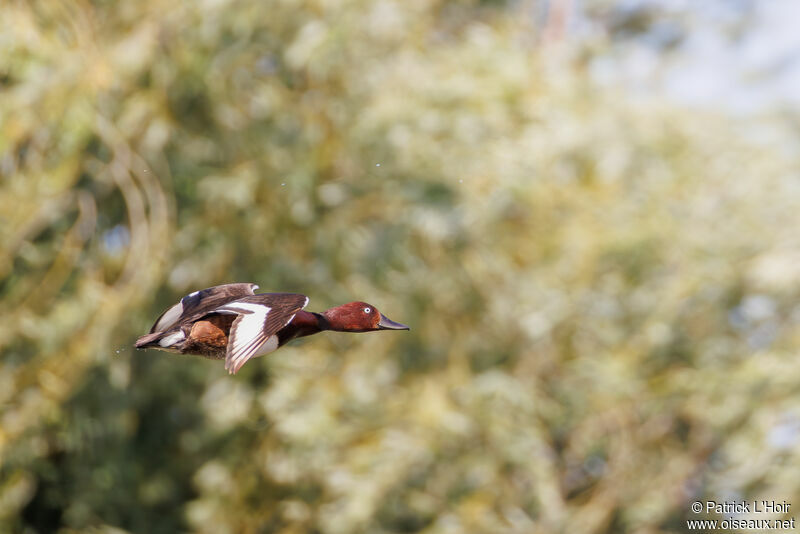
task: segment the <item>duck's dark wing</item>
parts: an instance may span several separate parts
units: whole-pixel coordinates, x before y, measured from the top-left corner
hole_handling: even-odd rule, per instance
[[[193,292],[181,299],[181,301],[164,311],[155,322],[149,333],[163,332],[180,323],[194,320],[211,312],[215,309],[227,303],[246,296],[252,296],[259,286],[252,283],[231,283],[212,287]]]
[[[280,330],[294,318],[295,314],[307,305],[309,297],[299,294],[277,293],[266,293],[241,298],[217,308],[214,313],[235,313],[239,316],[232,323],[228,341],[225,368],[231,373],[235,373],[251,358]],[[276,349],[278,345],[276,336],[273,348],[264,347],[264,353]]]

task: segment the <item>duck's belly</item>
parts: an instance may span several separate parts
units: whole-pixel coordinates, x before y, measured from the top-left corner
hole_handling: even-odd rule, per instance
[[[194,341],[187,341],[181,348],[179,352],[183,354],[196,355],[212,359],[225,359],[226,355],[226,346],[220,347],[205,343]]]
[[[228,335],[232,321],[228,316],[219,315],[210,317],[206,320],[197,321],[192,326],[180,350],[180,353],[198,355],[213,359],[224,359],[226,355],[226,351],[228,339]]]

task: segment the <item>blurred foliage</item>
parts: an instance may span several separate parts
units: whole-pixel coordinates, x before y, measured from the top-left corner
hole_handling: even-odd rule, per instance
[[[579,50],[558,42],[542,43],[518,6],[497,2],[291,1],[10,2],[3,5],[0,62],[0,312],[0,532],[377,532],[674,532],[684,530],[690,502],[700,498],[772,498],[800,505],[799,290],[797,135],[777,120],[757,126],[595,87],[585,72],[586,57],[603,52],[601,42]],[[412,327],[409,333],[356,335],[326,334],[294,343],[228,377],[219,362],[129,349],[161,310],[194,289],[231,281],[256,281],[262,289],[309,294],[313,311],[359,298]]]

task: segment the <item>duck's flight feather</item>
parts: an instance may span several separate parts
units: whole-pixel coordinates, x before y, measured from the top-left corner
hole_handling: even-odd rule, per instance
[[[301,309],[307,305],[309,299],[305,295],[281,293],[268,293],[244,297],[216,308],[213,313],[235,313],[239,316],[232,322],[227,347],[225,369],[234,374],[251,358],[257,354],[270,352],[278,347],[277,339],[271,339],[276,333],[287,325]]]

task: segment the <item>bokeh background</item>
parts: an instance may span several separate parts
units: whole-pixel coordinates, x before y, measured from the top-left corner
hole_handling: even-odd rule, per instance
[[[684,532],[692,500],[775,499],[800,507],[800,232],[799,130],[800,38],[796,32],[797,4],[791,1],[461,0],[101,1],[19,2],[0,8],[0,531],[28,533],[551,533]],[[130,348],[163,309],[192,290],[231,281],[253,281],[267,290],[307,293],[315,312],[351,300],[367,300],[393,319],[411,325],[411,332],[352,335],[328,333],[294,343],[228,377],[219,362]]]

